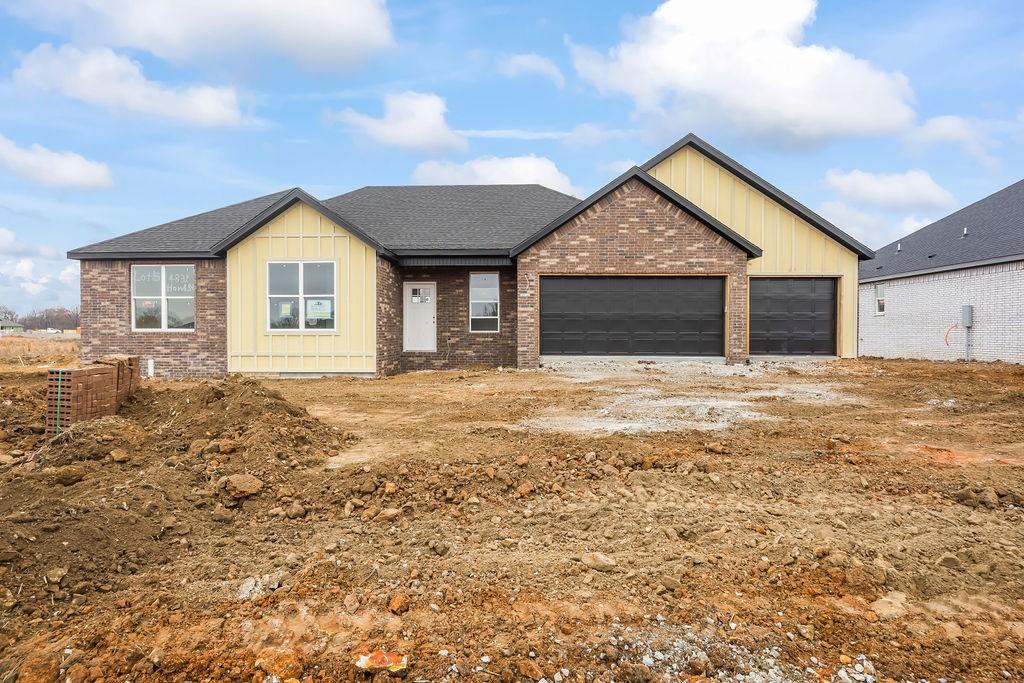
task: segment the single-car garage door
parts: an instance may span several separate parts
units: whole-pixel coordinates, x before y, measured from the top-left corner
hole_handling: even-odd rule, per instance
[[[749,353],[753,355],[836,355],[836,280],[829,278],[750,278],[749,293],[750,306],[749,329]]]
[[[724,356],[724,277],[618,277],[542,277],[540,287],[540,351],[542,355],[637,355]]]

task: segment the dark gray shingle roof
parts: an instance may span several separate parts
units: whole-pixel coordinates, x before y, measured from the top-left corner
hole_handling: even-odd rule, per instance
[[[448,250],[508,250],[578,203],[578,199],[536,184],[526,185],[369,186],[326,200],[322,203],[351,221],[390,249],[397,251],[425,249]]]
[[[293,190],[284,190],[278,192],[159,225],[82,247],[69,252],[70,258],[108,254],[166,254],[170,256],[179,255],[209,253],[215,245],[257,215]]]
[[[913,272],[948,269],[964,264],[1004,259],[1019,255],[1024,259],[1024,179],[877,250],[876,258],[860,263],[860,280],[886,278]]]

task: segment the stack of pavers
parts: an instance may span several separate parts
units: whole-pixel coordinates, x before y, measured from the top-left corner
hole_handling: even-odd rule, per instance
[[[47,390],[46,431],[48,436],[55,436],[75,422],[116,414],[122,403],[128,399],[141,384],[141,368],[138,356],[107,356],[90,365],[79,368],[52,369],[48,371]]]

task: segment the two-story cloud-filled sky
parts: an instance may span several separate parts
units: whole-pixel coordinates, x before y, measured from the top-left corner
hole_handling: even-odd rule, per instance
[[[323,199],[368,184],[536,182],[582,197],[691,130],[871,246],[878,246],[1024,177],[1024,8],[1018,0],[864,1],[814,0],[523,1],[429,0],[0,0],[0,302],[21,312],[48,305],[78,305],[78,268],[63,256],[69,248],[296,185]]]

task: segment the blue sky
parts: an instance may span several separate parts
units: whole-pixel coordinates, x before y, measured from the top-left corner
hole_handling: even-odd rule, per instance
[[[381,2],[377,0],[151,0],[0,0],[0,301],[22,312],[45,305],[78,305],[77,265],[62,256],[70,248],[295,185],[324,198],[367,184],[478,182],[538,182],[583,196],[692,130],[869,245],[878,246],[1024,177],[1024,12],[1016,0],[955,2],[840,2],[735,0],[647,2]]]

